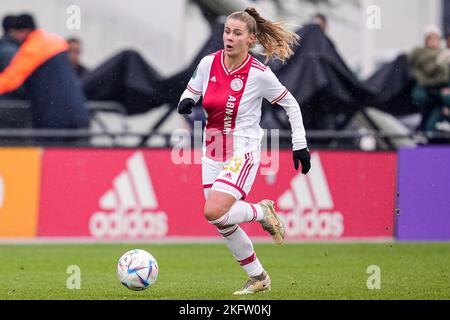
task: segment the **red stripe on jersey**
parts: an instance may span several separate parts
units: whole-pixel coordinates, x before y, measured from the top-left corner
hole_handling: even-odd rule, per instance
[[[210,188],[214,185],[212,184],[207,184],[203,185],[204,190],[205,189]]]
[[[189,85],[187,85],[187,88],[188,90],[196,95],[200,95],[203,93],[200,91],[198,91],[194,89]]]
[[[261,67],[257,65],[252,64],[252,68],[259,69],[257,70],[265,71],[266,69]]]
[[[222,179],[218,179],[214,182],[218,182],[223,183],[230,186],[234,188],[241,193],[242,197],[242,199],[245,199],[246,198],[246,194],[242,189],[230,182]]]
[[[236,126],[236,120],[240,103],[244,92],[251,66],[251,62],[254,58],[250,54],[242,65],[235,69],[230,73],[224,68],[223,61],[223,49],[220,54],[216,54],[212,63],[208,79],[215,77],[217,82],[210,81],[203,98],[203,106],[207,114],[206,135],[205,143],[206,145],[206,156],[217,161],[224,161],[230,158],[233,154],[233,131]]]
[[[283,90],[283,93],[277,98],[272,101],[271,104],[275,104],[282,100],[286,95],[287,95],[288,91],[286,88],[284,92]]]
[[[253,66],[258,67],[264,70],[268,69],[267,68],[267,66],[263,64],[258,60],[257,59],[253,59],[252,64]]]
[[[252,262],[256,260],[256,255],[254,252],[251,256],[245,259],[238,261],[241,266],[244,266],[251,263]]]
[[[250,60],[253,60],[251,55],[249,54],[247,54],[247,56],[245,60],[237,67],[230,71],[226,68],[225,63],[225,55],[223,50],[222,49],[221,56],[221,62],[223,69],[227,75],[231,75],[237,72],[243,68]]]
[[[265,68],[268,66],[265,65],[257,59],[253,59],[252,63],[260,65],[260,66]]]

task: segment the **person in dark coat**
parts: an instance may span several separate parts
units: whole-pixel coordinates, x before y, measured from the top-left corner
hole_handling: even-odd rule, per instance
[[[68,57],[71,64],[77,76],[81,78],[89,71],[81,62],[80,59],[82,51],[82,44],[80,39],[76,38],[68,38],[67,41],[69,45],[68,53]]]
[[[19,45],[11,38],[10,33],[14,24],[14,16],[9,15],[5,16],[2,22],[3,34],[2,38],[0,38],[0,72],[4,70],[7,67],[19,48]]]
[[[0,38],[0,72],[2,72],[9,64],[19,49],[19,45],[11,36],[11,32],[15,22],[16,16],[9,15],[4,17],[2,23],[2,27],[4,32],[2,38]],[[24,97],[24,88],[20,88],[17,90],[0,96],[0,100],[23,99]]]
[[[412,92],[412,102],[422,107],[422,119],[418,129],[422,131],[436,131],[436,125],[443,116],[442,112],[447,109],[448,98],[443,93],[449,81],[450,73],[450,69],[449,65],[446,61],[446,52],[441,47],[442,34],[440,28],[433,26],[428,26],[424,32],[425,46],[415,49],[409,54],[408,59],[417,82],[416,86]]]
[[[22,15],[17,18],[11,33],[11,37],[20,44],[20,48],[8,66],[0,75],[0,94],[4,94],[15,90],[25,83],[27,95],[31,102],[33,128],[64,129],[77,129],[89,127],[89,116],[85,104],[86,100],[72,67],[67,56],[68,44],[64,39],[57,35],[49,33],[41,29],[37,29],[33,17],[29,15]]]

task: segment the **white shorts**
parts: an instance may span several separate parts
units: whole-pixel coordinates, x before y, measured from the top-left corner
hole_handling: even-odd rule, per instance
[[[202,173],[203,187],[205,191],[205,196],[208,189],[223,192],[234,196],[236,200],[245,199],[251,189],[256,177],[260,162],[260,153],[256,151],[245,154],[241,156],[235,156],[231,158],[226,162],[218,162],[206,157],[202,157]]]

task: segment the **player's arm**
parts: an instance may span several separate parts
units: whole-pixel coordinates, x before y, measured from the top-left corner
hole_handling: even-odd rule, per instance
[[[194,72],[187,86],[180,99],[178,106],[178,113],[183,114],[191,114],[193,108],[198,101],[202,95],[203,77],[203,68],[204,70],[203,61],[205,60],[202,60]]]
[[[303,123],[302,115],[299,104],[292,94],[282,85],[270,69],[268,69],[263,74],[263,78],[264,78],[262,87],[263,91],[263,96],[273,105],[278,104],[285,110],[289,120],[292,132],[293,156],[294,166],[297,171],[299,167],[300,162],[302,166],[302,173],[307,174],[310,169],[310,154],[307,146],[306,133]]]

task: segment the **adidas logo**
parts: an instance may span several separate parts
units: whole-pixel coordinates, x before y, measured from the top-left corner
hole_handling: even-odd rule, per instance
[[[142,152],[138,151],[131,156],[126,162],[126,169],[120,173],[112,182],[113,188],[107,191],[99,200],[99,207],[101,211],[94,213],[91,217],[89,224],[89,228],[92,235],[99,238],[108,237],[162,237],[167,234],[168,228],[167,220],[168,220],[167,214],[158,210],[159,205],[156,197],[149,172]]]
[[[231,180],[232,179],[231,172],[230,174],[229,172],[225,174],[224,177]]]
[[[216,79],[216,77],[214,76],[209,80],[212,82],[217,82]]]
[[[319,155],[314,153],[311,158],[311,171],[305,176],[300,173],[291,180],[291,188],[282,194],[279,198],[277,202],[281,218],[285,224],[287,235],[295,236],[316,237],[339,237],[343,235],[344,229],[344,221],[342,213],[338,212],[334,209],[334,204],[324,172]]]

